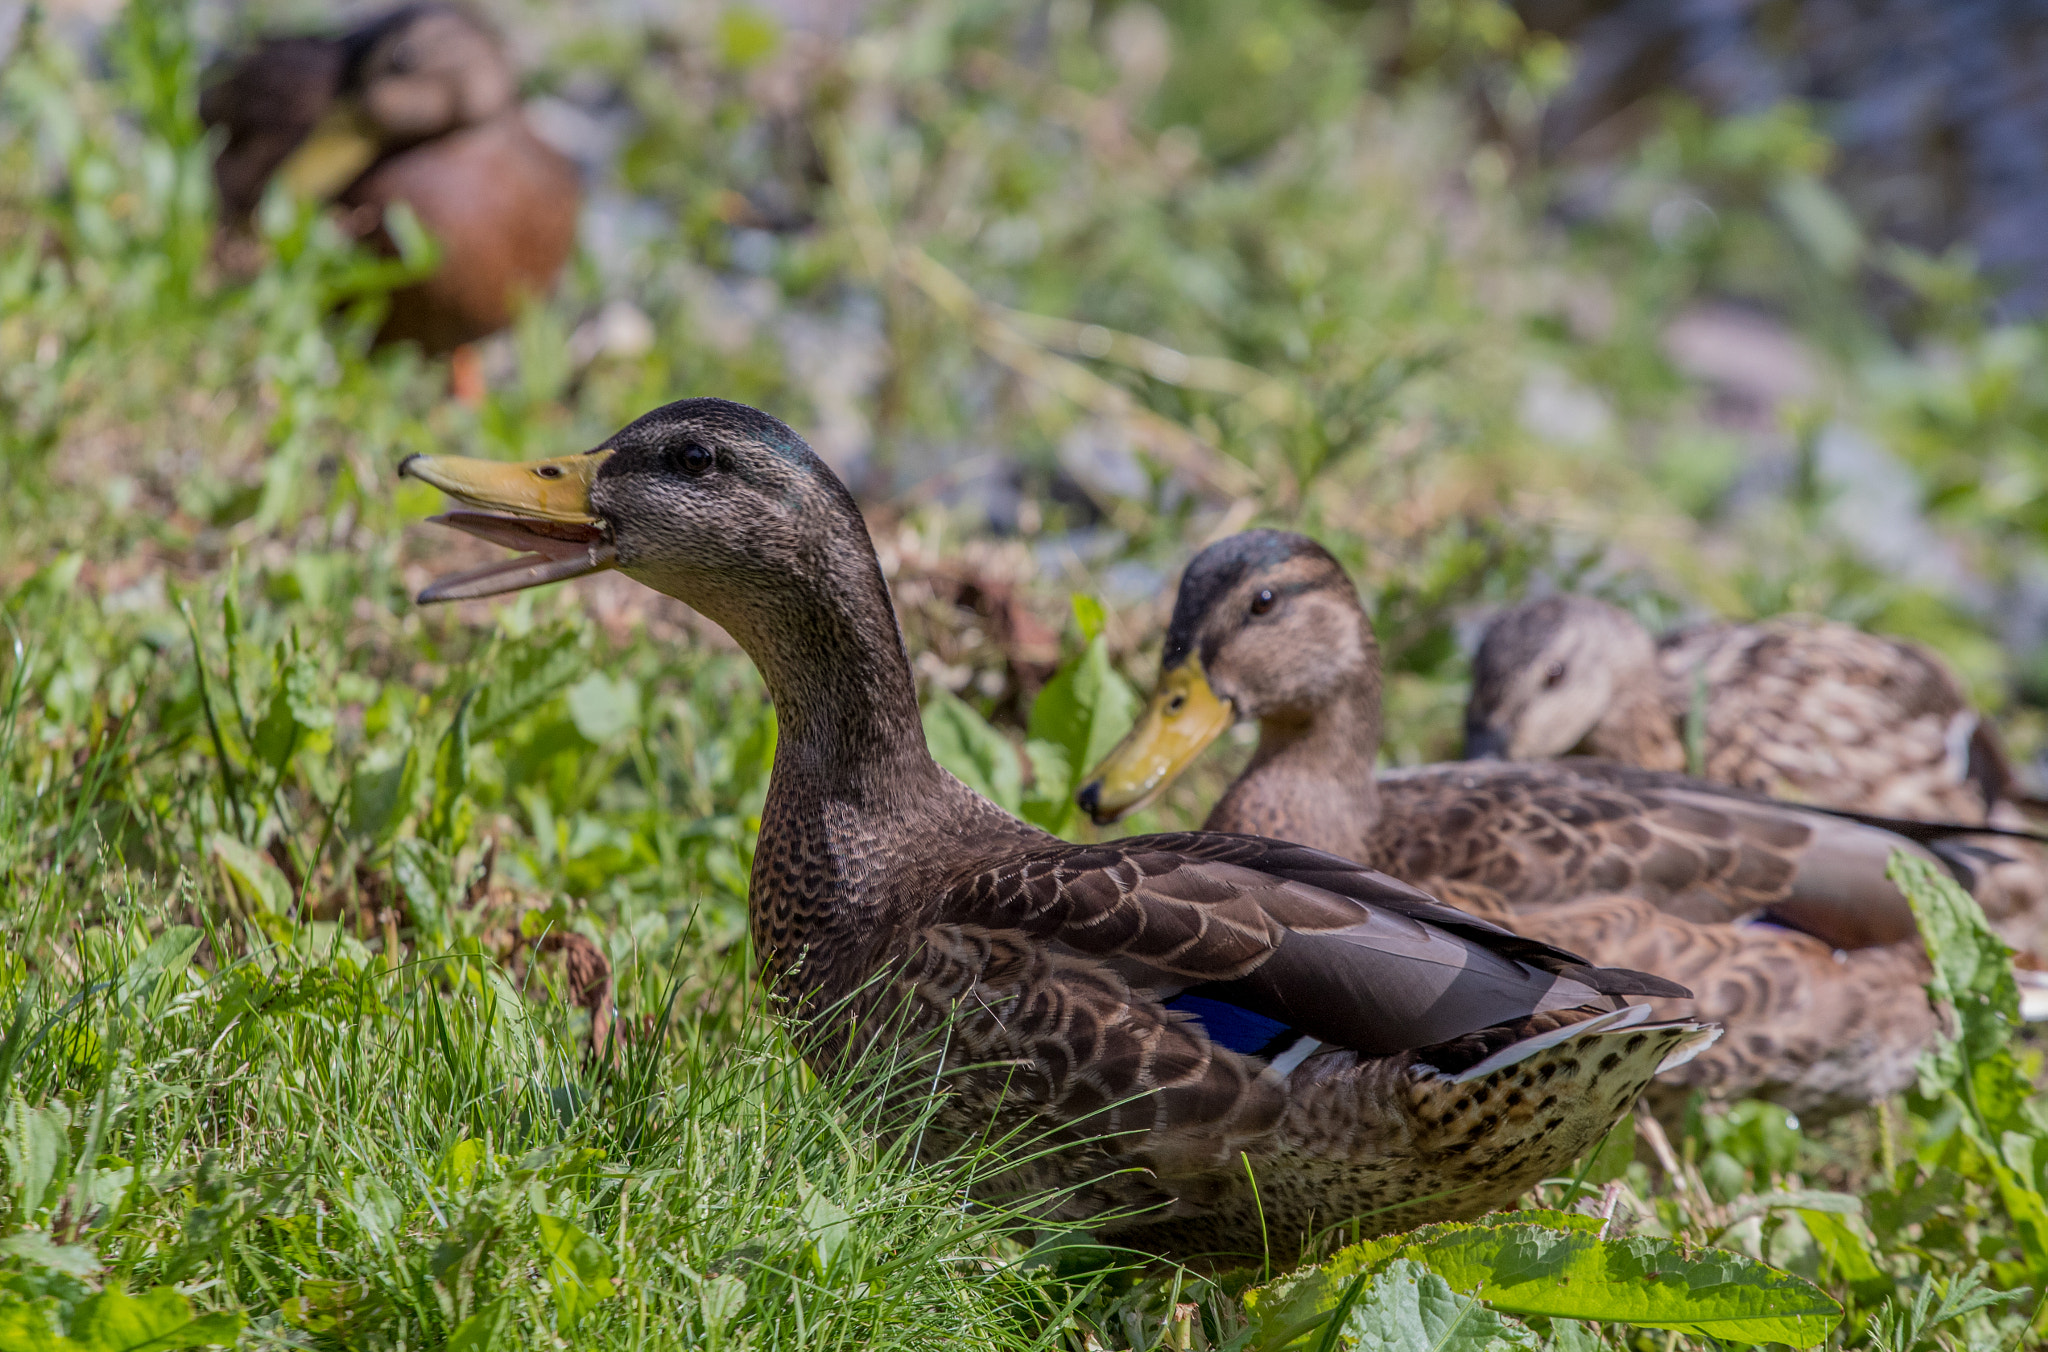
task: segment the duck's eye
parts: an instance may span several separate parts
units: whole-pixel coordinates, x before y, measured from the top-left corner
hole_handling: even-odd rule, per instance
[[[1187,699],[1186,693],[1177,693],[1169,702],[1166,711],[1169,715],[1177,715],[1185,706]]]
[[[1567,665],[1562,661],[1557,661],[1550,664],[1545,673],[1543,683],[1545,689],[1555,688],[1562,682],[1567,673]]]
[[[535,472],[538,477],[545,479],[558,479],[564,474],[563,468],[557,465],[544,465],[536,468]]]
[[[1270,589],[1262,589],[1254,598],[1250,605],[1250,613],[1255,616],[1260,616],[1269,612],[1275,603],[1276,598],[1274,592]]]
[[[694,475],[699,475],[711,469],[715,463],[715,454],[707,447],[697,442],[689,442],[684,445],[680,453],[680,464],[685,472]]]

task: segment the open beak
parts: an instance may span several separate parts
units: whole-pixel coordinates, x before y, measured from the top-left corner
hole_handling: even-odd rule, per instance
[[[482,511],[452,511],[430,519],[505,547],[528,552],[519,557],[434,580],[417,598],[421,604],[498,595],[614,568],[617,556],[608,531],[591,506],[590,491],[598,470],[612,452],[603,449],[585,454],[524,463],[414,454],[399,464],[399,475],[417,478]]]
[[[1161,674],[1154,693],[1133,729],[1090,774],[1077,794],[1077,802],[1098,825],[1106,825],[1154,800],[1204,749],[1236,721],[1232,704],[1219,698],[1209,686],[1198,656],[1191,653],[1183,662]]]
[[[380,146],[367,132],[363,118],[353,99],[338,102],[306,136],[273,175],[297,198],[317,202],[328,201],[354,182],[379,157]]]

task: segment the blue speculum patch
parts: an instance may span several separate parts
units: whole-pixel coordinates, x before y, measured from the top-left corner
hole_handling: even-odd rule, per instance
[[[1212,1042],[1238,1053],[1270,1057],[1294,1041],[1298,1035],[1285,1023],[1226,1002],[1192,994],[1183,994],[1164,1003],[1166,1008],[1192,1015]]]

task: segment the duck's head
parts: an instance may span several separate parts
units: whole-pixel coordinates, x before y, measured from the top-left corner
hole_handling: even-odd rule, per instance
[[[1624,689],[1655,677],[1655,642],[1630,614],[1595,598],[1554,594],[1503,611],[1487,628],[1474,659],[1472,688],[1466,712],[1465,757],[1534,760],[1566,755],[1596,727]]]
[[[1267,730],[1306,724],[1336,702],[1363,699],[1378,708],[1379,660],[1372,629],[1350,578],[1329,551],[1303,535],[1258,529],[1227,538],[1199,552],[1181,578],[1155,690],[1135,727],[1086,778],[1076,799],[1098,824],[1107,824],[1151,801],[1223,731],[1238,721],[1257,721]]]
[[[499,544],[528,551],[526,556],[438,580],[419,594],[422,603],[496,595],[612,568],[696,608],[747,644],[752,636],[816,626],[816,597],[857,594],[870,606],[887,598],[861,516],[847,489],[790,427],[758,410],[718,398],[682,400],[650,412],[584,454],[520,463],[415,454],[400,465],[400,474],[424,480],[478,511],[454,511],[435,520]]]
[[[295,194],[318,201],[336,195],[382,155],[485,122],[515,105],[518,82],[498,39],[476,16],[454,4],[430,3],[407,6],[377,17],[339,40],[344,57],[340,88],[329,111],[278,170],[278,176]]]
[[[371,127],[387,145],[415,141],[486,121],[512,106],[517,94],[516,80],[497,37],[474,15],[453,4],[423,4],[403,8],[371,22],[347,39],[354,59],[347,78]]]

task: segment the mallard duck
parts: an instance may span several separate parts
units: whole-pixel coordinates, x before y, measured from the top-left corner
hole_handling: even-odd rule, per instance
[[[926,749],[908,655],[864,521],[846,488],[790,427],[755,409],[717,399],[687,399],[641,417],[589,453],[522,465],[414,455],[399,468],[468,505],[437,520],[528,553],[429,585],[421,602],[491,595],[611,568],[686,602],[726,629],[759,666],[781,727],[753,865],[749,905],[755,959],[820,1065],[931,1055],[911,1082],[948,1087],[920,1136],[926,1153],[992,1139],[1032,1142],[1025,1161],[983,1189],[1023,1190],[1125,1244],[1210,1263],[1292,1253],[1346,1222],[1370,1232],[1487,1211],[1561,1168],[1626,1112],[1657,1070],[1704,1047],[1715,1031],[1693,1019],[1658,1020],[1623,996],[1682,997],[1672,982],[1599,966],[1445,906],[1413,888],[1319,851],[1254,837],[1191,833],[1072,845],[1013,818],[937,766]]]
[[[1228,537],[1197,554],[1180,581],[1154,694],[1131,733],[1082,784],[1078,801],[1102,825],[1151,800],[1216,737],[1240,719],[1258,723],[1259,741],[1248,766],[1207,816],[1206,829],[1283,838],[1359,861],[1504,926],[1691,986],[1697,999],[1659,1008],[1723,1022],[1729,1035],[1666,1081],[1723,1095],[1766,1094],[1806,1114],[1838,1111],[1903,1090],[1936,1021],[1920,986],[1926,975],[1910,907],[1884,874],[1893,851],[1920,847],[1880,829],[1674,776],[1600,762],[1463,763],[1378,773],[1382,674],[1374,632],[1350,579],[1333,555],[1302,535],[1264,530]]]
[[[1466,755],[1521,761],[1577,754],[1659,770],[1685,770],[1690,729],[1703,778],[1760,794],[1885,816],[2009,828],[2026,827],[2012,772],[1996,730],[1972,706],[1958,678],[1939,657],[1920,645],[1821,620],[1788,616],[1752,624],[1704,623],[1654,639],[1627,611],[1590,597],[1553,595],[1514,606],[1491,621],[1478,647],[1466,717]],[[1967,837],[1952,848],[1970,850],[1978,897],[2010,943],[2039,953],[2039,927],[2048,902],[2048,855],[2034,842],[2012,837]]]
[[[392,251],[383,223],[385,208],[404,201],[442,250],[433,276],[393,294],[379,342],[415,341],[429,353],[444,353],[507,326],[521,297],[546,293],[573,249],[580,192],[575,166],[532,133],[518,105],[516,80],[499,42],[476,18],[455,5],[430,3],[391,10],[338,37],[288,37],[268,39],[205,90],[200,105],[202,120],[227,132],[214,172],[225,226],[244,231],[269,181],[278,177],[300,196],[335,202],[348,229]]]

